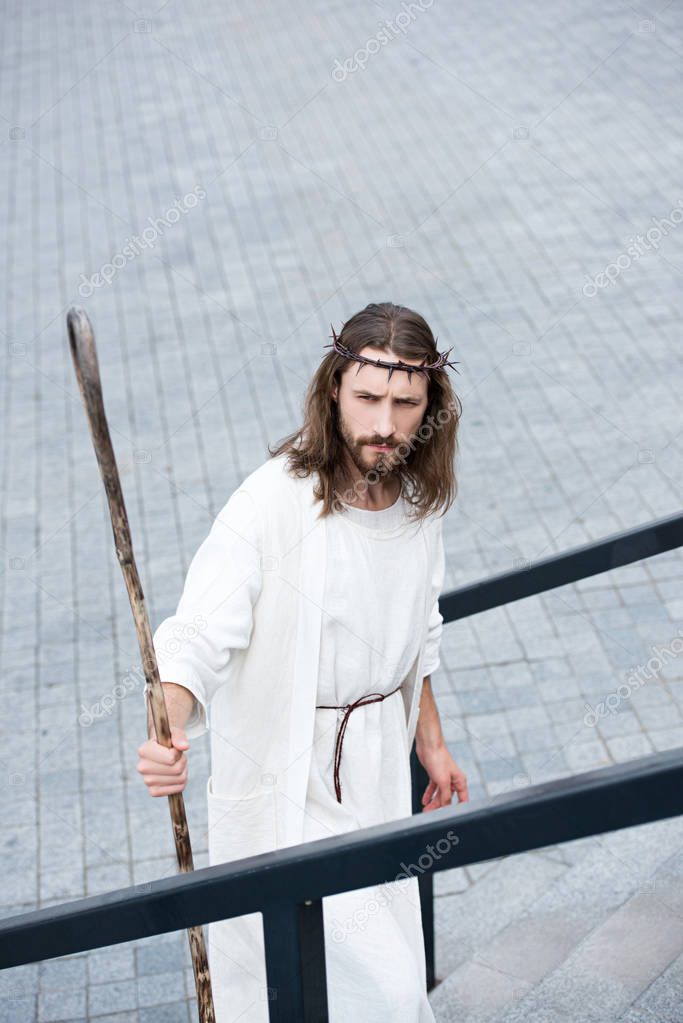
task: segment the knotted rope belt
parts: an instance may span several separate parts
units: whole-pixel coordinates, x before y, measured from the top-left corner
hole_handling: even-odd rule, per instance
[[[372,693],[364,695],[352,703],[344,705],[316,705],[317,709],[346,709],[337,734],[335,745],[334,770],[334,780],[336,797],[338,802],[342,802],[341,796],[340,769],[343,740],[351,712],[359,706],[381,701],[399,690],[400,685],[387,694]]]

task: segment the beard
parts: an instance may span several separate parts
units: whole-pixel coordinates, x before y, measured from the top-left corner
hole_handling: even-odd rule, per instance
[[[399,474],[399,463],[393,451],[383,452],[374,450],[366,445],[374,443],[382,443],[379,439],[370,437],[366,439],[354,439],[342,417],[339,426],[339,432],[349,456],[352,462],[361,473],[366,473],[373,469],[381,472],[385,479],[396,478]],[[395,449],[398,445],[397,441],[389,441]]]

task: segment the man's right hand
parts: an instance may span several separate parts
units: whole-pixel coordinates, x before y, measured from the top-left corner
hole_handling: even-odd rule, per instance
[[[137,769],[142,776],[151,796],[166,796],[183,791],[187,783],[188,773],[188,760],[185,752],[190,748],[183,728],[172,726],[171,731],[172,748],[159,744],[153,736],[143,743],[138,749],[139,759]]]

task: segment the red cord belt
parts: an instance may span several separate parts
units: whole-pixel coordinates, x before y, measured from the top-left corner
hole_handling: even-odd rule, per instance
[[[337,801],[341,804],[341,786],[339,777],[343,739],[351,712],[358,707],[367,704],[381,701],[399,690],[400,685],[387,694],[370,693],[351,703],[344,705],[316,705],[316,709],[342,709],[346,708],[346,712],[341,722],[337,735],[335,746],[334,769],[334,782]]]

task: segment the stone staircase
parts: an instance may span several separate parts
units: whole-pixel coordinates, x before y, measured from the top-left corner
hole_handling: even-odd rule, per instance
[[[429,996],[438,1023],[683,1023],[683,819],[674,818],[435,875],[436,976],[441,979]]]

